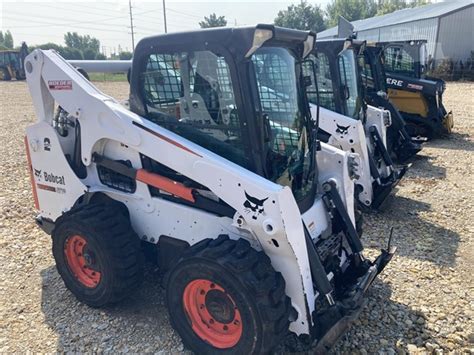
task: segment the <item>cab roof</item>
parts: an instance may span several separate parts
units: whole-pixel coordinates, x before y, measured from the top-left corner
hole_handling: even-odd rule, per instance
[[[188,47],[215,45],[223,46],[235,54],[241,53],[245,54],[252,47],[255,33],[257,29],[268,30],[272,30],[273,37],[265,42],[266,45],[282,45],[296,48],[302,45],[307,39],[310,34],[316,39],[316,35],[314,32],[297,30],[280,27],[268,24],[259,24],[255,26],[241,27],[221,27],[182,32],[163,34],[147,37],[141,40],[137,45],[135,53],[147,52],[151,49],[162,48],[166,48],[170,50],[184,50]]]

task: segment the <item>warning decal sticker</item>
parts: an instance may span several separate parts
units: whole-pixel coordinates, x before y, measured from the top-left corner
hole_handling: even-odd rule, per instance
[[[48,84],[49,89],[54,90],[72,90],[72,81],[70,80],[50,80],[49,79]]]

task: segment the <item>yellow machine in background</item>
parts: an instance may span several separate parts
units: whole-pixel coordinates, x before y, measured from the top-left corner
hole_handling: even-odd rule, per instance
[[[387,93],[390,101],[395,105],[407,123],[407,129],[412,136],[422,136],[430,138],[451,133],[454,124],[452,112],[446,110],[443,104],[443,94],[446,88],[445,82],[440,79],[426,76],[427,65],[426,54],[426,40],[418,40],[416,41],[382,42],[375,44],[382,49],[381,58],[386,76]]]
[[[401,111],[405,112],[409,114],[416,114],[427,119],[429,112],[428,104],[424,96],[421,92],[413,92],[401,90],[393,89],[388,89],[388,95],[391,102]]]
[[[27,45],[23,42],[20,50],[4,50],[0,51],[0,81],[10,81],[13,77],[17,80],[25,80],[26,78],[24,67],[24,60],[28,53],[28,49]]]

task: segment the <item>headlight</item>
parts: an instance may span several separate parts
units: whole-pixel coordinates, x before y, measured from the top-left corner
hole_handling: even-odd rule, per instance
[[[304,58],[312,51],[315,41],[315,36],[311,34],[310,33],[304,43],[303,59]]]
[[[265,29],[261,29],[257,28],[255,31],[253,41],[252,47],[250,48],[245,57],[247,58],[251,56],[256,50],[262,46],[264,42],[265,42],[273,37],[273,31],[271,30]]]

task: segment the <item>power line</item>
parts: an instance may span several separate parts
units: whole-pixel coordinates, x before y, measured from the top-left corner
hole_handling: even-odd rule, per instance
[[[120,30],[108,29],[94,27],[86,26],[88,27],[75,25],[65,24],[57,24],[43,21],[33,20],[28,20],[28,21],[40,23],[40,25],[36,25],[26,26],[28,28],[44,28],[60,26],[62,27],[65,26],[71,26],[71,28],[78,29],[92,30],[108,32],[124,33],[124,30]],[[12,29],[19,28],[26,28],[23,26],[16,26],[12,27],[7,27]],[[15,19],[14,17],[14,20],[21,20],[19,19]],[[124,26],[119,26],[122,27]]]
[[[58,10],[72,11],[71,10],[70,8],[58,7],[55,4],[53,7],[53,5],[41,3],[41,7],[46,7]],[[76,12],[98,16],[100,16],[101,15],[96,12],[88,11],[81,8],[81,10],[72,9]],[[102,9],[98,8],[97,10],[102,11],[107,11],[107,12],[111,11],[123,14],[123,11],[116,10],[110,9]],[[79,6],[79,5],[72,3],[68,3],[68,7],[71,6]],[[129,15],[125,15],[126,18]]]
[[[188,16],[194,18],[201,19],[202,21],[202,17],[194,15],[184,12],[176,10],[169,8],[168,7],[168,11],[169,11],[179,14],[186,16]]]
[[[152,20],[156,22],[157,23],[164,23],[157,16],[149,15],[150,12],[153,12],[158,10],[150,10],[145,12],[139,13],[134,12],[134,16],[135,20],[138,16],[141,19],[145,18],[145,20]],[[173,23],[178,25],[181,24],[185,23],[190,24],[195,24],[197,23],[189,19],[181,19],[183,20],[178,19],[174,22],[172,18],[170,22],[170,20],[167,15],[167,24]],[[134,22],[137,23],[137,21]]]
[[[88,21],[81,21],[65,23],[53,23],[45,21],[37,20],[36,17],[22,14],[15,12],[10,12],[14,15],[19,16],[23,19],[23,17],[33,17],[35,20],[28,20],[28,22],[34,22],[42,24],[46,24],[44,26],[32,25],[13,26],[8,28],[28,28],[35,27],[35,28],[39,27],[60,26],[69,26],[79,24],[97,24],[97,22],[101,22],[119,19],[129,17],[127,16],[118,16],[110,17]],[[48,19],[55,20],[64,20],[64,18],[48,17]],[[107,26],[118,26],[122,27],[121,25],[107,24]],[[11,18],[12,17],[7,15],[3,17]],[[13,20],[17,20],[14,17]]]

